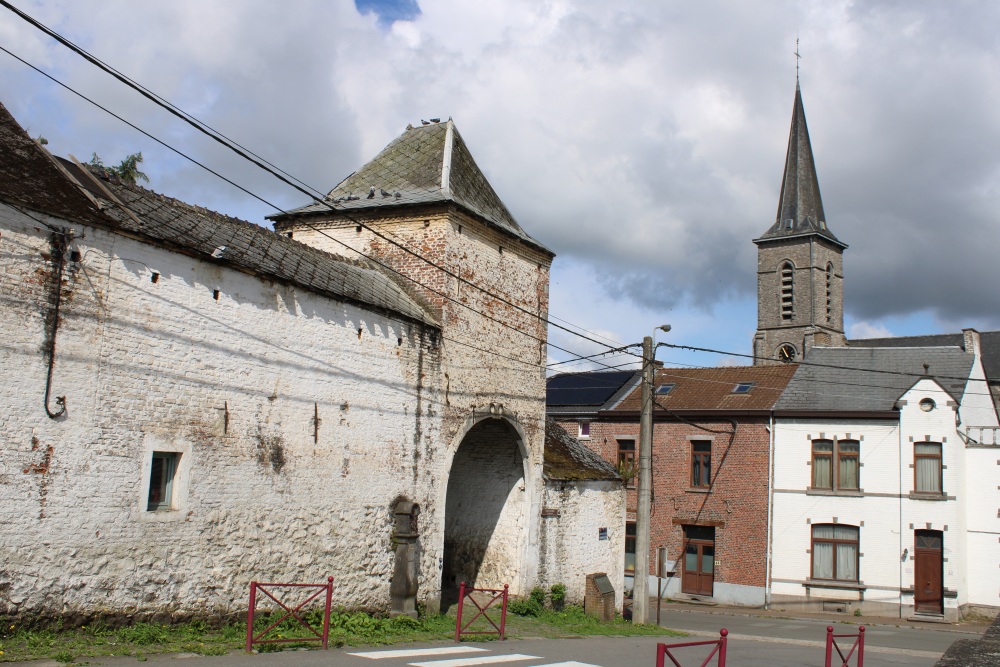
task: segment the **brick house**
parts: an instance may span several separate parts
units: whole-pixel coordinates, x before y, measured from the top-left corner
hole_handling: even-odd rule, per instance
[[[765,600],[768,559],[768,488],[772,409],[797,367],[789,364],[770,366],[676,369],[656,369],[654,414],[650,573],[656,573],[656,547],[666,547],[665,567],[674,573],[665,584],[664,597],[708,599],[731,604],[762,605]],[[576,419],[556,405],[549,411],[567,430],[580,432],[580,421],[588,421],[588,435],[580,439],[607,461],[614,462],[629,481],[626,524],[626,575],[634,568],[636,490],[634,477],[639,433],[640,386],[637,374],[609,395],[599,410],[580,411]],[[549,393],[559,401],[584,403],[593,388],[613,384],[618,380],[598,372],[577,375],[581,393],[575,400],[567,389]],[[549,380],[558,386],[560,375]]]

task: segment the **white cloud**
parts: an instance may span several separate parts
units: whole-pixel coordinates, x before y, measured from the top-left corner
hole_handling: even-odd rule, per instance
[[[672,338],[746,353],[754,325],[755,249],[751,242],[773,222],[793,96],[795,34],[801,34],[803,92],[829,225],[850,247],[845,260],[847,312],[865,323],[929,311],[938,322],[974,322],[981,328],[1000,328],[1000,294],[992,289],[991,252],[998,239],[993,206],[1000,187],[1000,116],[1000,47],[992,33],[1000,8],[986,2],[957,7],[906,3],[687,3],[652,0],[612,4],[595,0],[512,0],[502,3],[424,0],[419,17],[381,30],[374,15],[360,16],[351,3],[246,1],[241,2],[91,3],[54,0],[19,5],[119,69],[321,190],[326,191],[419,118],[452,116],[484,171],[523,226],[588,278],[586,299],[552,298],[552,312],[571,321],[604,328],[622,341],[637,341],[665,315],[691,326],[676,328]],[[272,209],[217,181],[0,54],[1,101],[59,154],[98,152],[109,162],[141,148],[156,190],[260,222]],[[202,138],[8,13],[1,12],[0,39],[11,49],[282,207],[300,204],[305,198]]]
[[[872,323],[863,321],[859,321],[850,326],[848,336],[851,339],[883,338],[892,337],[893,333],[881,323]]]

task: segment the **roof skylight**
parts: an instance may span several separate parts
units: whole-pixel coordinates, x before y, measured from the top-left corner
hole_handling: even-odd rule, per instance
[[[664,396],[669,394],[675,388],[676,384],[672,383],[668,383],[657,386],[655,393],[658,395]]]
[[[754,385],[754,382],[740,382],[735,385],[732,391],[733,394],[749,394]]]

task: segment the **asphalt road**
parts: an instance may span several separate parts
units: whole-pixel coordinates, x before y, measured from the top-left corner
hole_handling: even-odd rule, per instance
[[[690,638],[628,637],[599,637],[576,639],[533,639],[457,644],[449,642],[376,648],[344,648],[325,651],[293,651],[246,656],[238,653],[217,657],[202,657],[191,655],[150,656],[145,665],[151,667],[234,667],[242,665],[288,667],[489,667],[496,665],[507,667],[654,667],[658,641],[678,642],[717,638],[720,627],[729,629],[727,667],[823,667],[827,621],[797,618],[769,618],[744,615],[724,615],[688,611],[664,610],[661,617],[664,626],[692,633]],[[886,667],[900,665],[912,667],[932,667],[943,651],[956,639],[976,636],[957,632],[944,626],[898,627],[887,624],[869,626],[866,630],[866,647],[864,661],[865,667]],[[700,665],[710,648],[699,647],[674,651],[683,666]],[[135,658],[90,659],[87,664],[111,667],[136,666]],[[836,624],[835,633],[855,633],[857,626],[850,624]],[[58,664],[37,661],[23,664],[38,667]]]

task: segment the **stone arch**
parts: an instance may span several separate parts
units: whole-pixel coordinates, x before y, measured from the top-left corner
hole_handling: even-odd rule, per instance
[[[525,569],[531,476],[530,456],[522,427],[495,405],[495,412],[470,416],[455,442],[444,498],[444,537],[441,578],[441,610],[445,611],[457,601],[458,589],[462,581],[481,587],[499,587],[509,583],[514,591],[518,589],[518,579]]]

